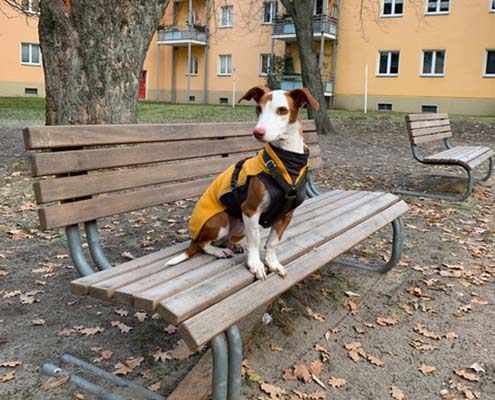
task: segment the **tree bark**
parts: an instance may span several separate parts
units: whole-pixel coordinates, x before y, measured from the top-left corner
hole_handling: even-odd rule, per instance
[[[137,123],[138,90],[144,62],[152,37],[165,11],[169,0],[90,0],[86,1],[66,0],[42,0],[39,24],[39,34],[44,68],[46,95],[46,124],[102,124]]]
[[[299,54],[300,55],[302,79],[304,85],[321,105],[318,111],[312,110],[310,115],[315,121],[317,128],[319,134],[325,134],[336,133],[328,117],[323,85],[321,76],[321,72],[318,64],[316,52],[314,48],[313,25],[314,0],[281,0],[287,11],[291,16],[294,22]]]

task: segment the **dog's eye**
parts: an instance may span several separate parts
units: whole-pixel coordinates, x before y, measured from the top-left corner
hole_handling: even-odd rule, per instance
[[[259,117],[259,113],[260,115],[262,111],[261,106],[256,106],[256,113]]]
[[[285,107],[278,107],[276,111],[277,114],[280,115],[284,115],[288,114],[289,110]]]

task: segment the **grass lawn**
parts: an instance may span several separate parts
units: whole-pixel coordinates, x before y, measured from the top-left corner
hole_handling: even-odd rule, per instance
[[[238,105],[234,109],[230,106],[196,104],[192,105],[149,102],[140,102],[138,119],[140,123],[168,123],[191,122],[240,121],[255,121],[253,105]],[[0,126],[7,127],[20,127],[43,124],[44,118],[45,98],[12,98],[0,97]],[[343,118],[350,117],[365,118],[370,122],[377,118],[403,118],[404,113],[388,112],[370,112],[365,115],[360,111],[331,110],[331,118]],[[495,122],[495,116],[482,116],[450,115],[452,120],[467,120],[483,122]]]

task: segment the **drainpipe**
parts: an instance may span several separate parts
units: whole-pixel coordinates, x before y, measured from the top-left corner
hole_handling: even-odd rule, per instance
[[[159,70],[160,64],[159,66],[160,45],[157,43],[156,54],[156,101],[159,101]],[[158,32],[157,34],[157,42],[158,42]]]
[[[189,41],[188,44],[187,66],[187,103],[190,103],[190,88],[191,68],[191,41]]]
[[[209,36],[210,2],[209,0],[206,0],[205,30],[206,42],[204,50],[204,82],[203,97],[203,101],[206,105],[208,102],[208,58]]]
[[[174,47],[172,47],[172,62],[171,81],[172,79],[171,86],[171,101],[172,103],[176,103],[176,55],[177,49],[174,45]]]

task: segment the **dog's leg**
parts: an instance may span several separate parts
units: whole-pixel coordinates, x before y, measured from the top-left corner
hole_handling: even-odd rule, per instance
[[[241,206],[244,225],[244,229],[246,237],[247,253],[247,264],[250,271],[259,279],[266,279],[266,273],[264,265],[260,258],[259,248],[260,242],[260,236],[259,219],[264,209],[270,203],[270,198],[263,183],[257,177],[252,177],[249,184],[247,199]]]
[[[282,218],[274,223],[271,228],[269,235],[267,239],[265,247],[266,251],[265,256],[265,261],[270,271],[274,272],[281,276],[285,278],[287,277],[287,273],[286,269],[282,266],[278,260],[275,249],[278,244],[281,240],[283,234],[290,222],[294,211],[291,211]]]

